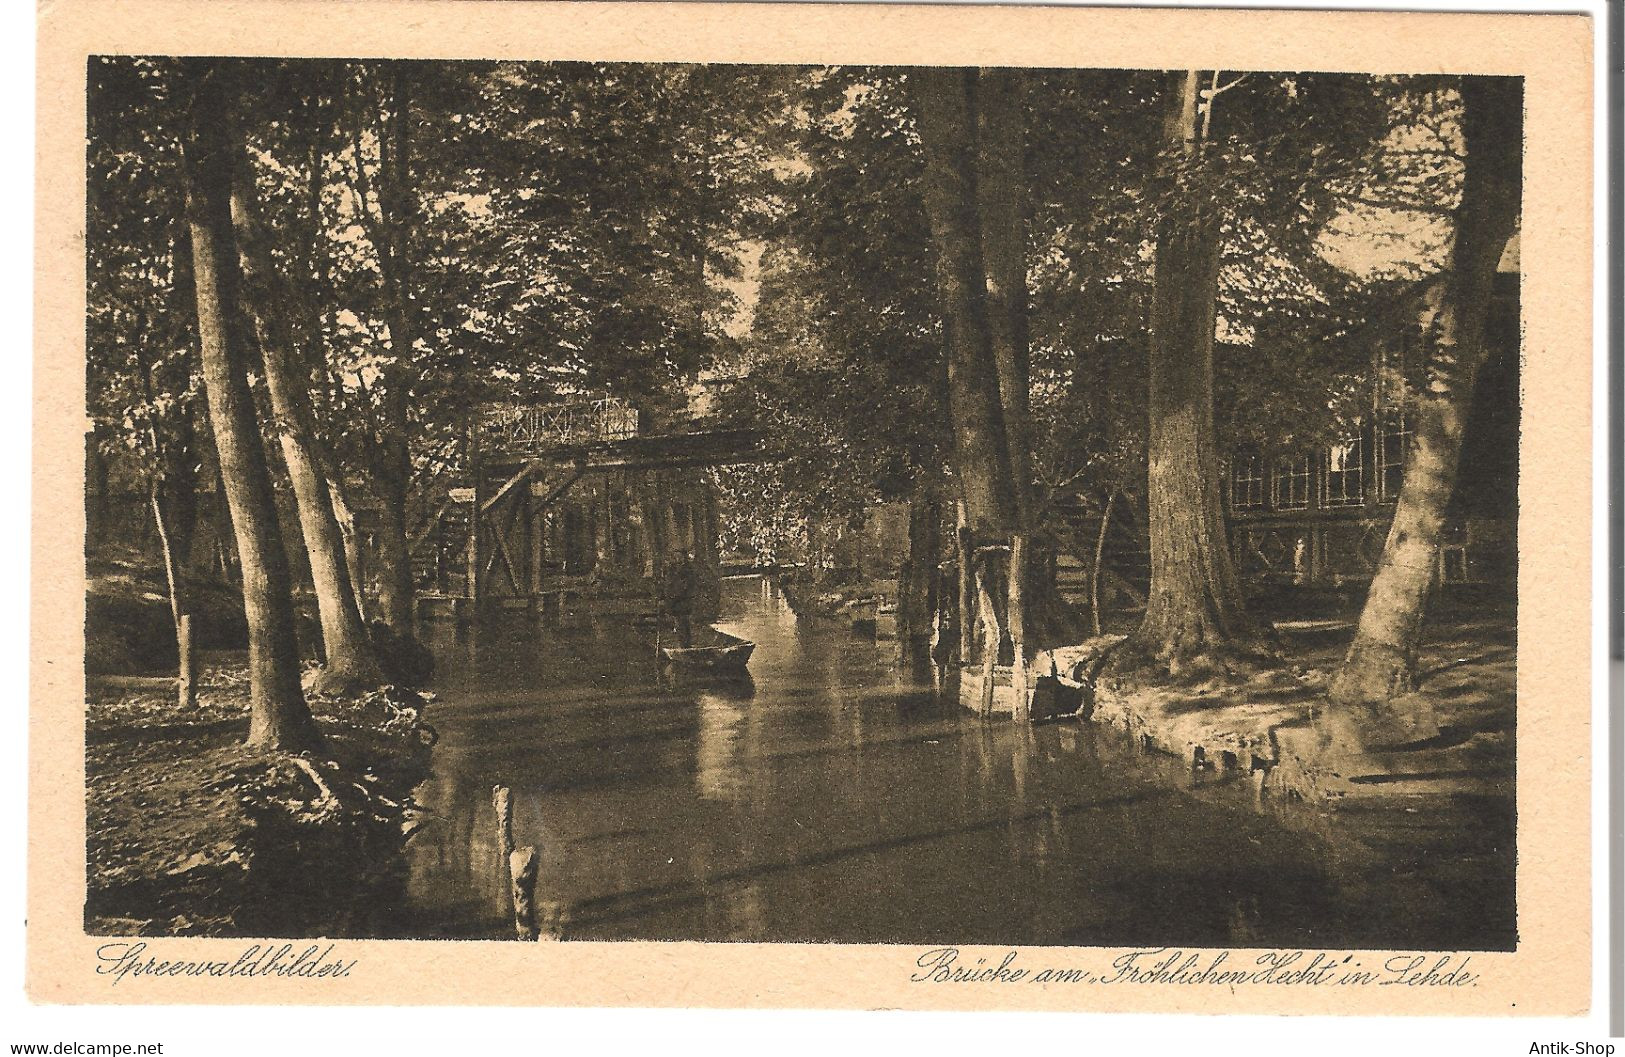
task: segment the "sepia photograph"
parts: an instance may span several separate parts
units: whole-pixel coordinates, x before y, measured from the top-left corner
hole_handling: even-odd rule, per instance
[[[1587,17],[775,4],[241,2],[230,19],[187,0],[141,0],[107,24],[101,0],[41,10],[31,684],[29,695],[28,994],[39,1003],[649,1007],[1580,1016],[1594,999],[1591,639],[1591,24]]]
[[[1517,77],[975,68],[94,57],[88,69],[86,553],[87,930],[99,934],[752,941],[1514,949],[1521,83]]]

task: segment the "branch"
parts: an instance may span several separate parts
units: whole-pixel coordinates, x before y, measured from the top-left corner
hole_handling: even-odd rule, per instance
[[[1211,103],[1212,98],[1246,81],[1251,73],[1242,73],[1234,80],[1222,86],[1217,85],[1220,71],[1215,70],[1213,76],[1213,87],[1204,94]]]

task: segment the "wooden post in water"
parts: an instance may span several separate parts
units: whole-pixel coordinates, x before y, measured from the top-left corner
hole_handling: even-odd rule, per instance
[[[514,850],[512,819],[511,790],[506,786],[499,785],[492,788],[492,801],[496,816],[499,850],[502,859],[505,863]]]
[[[968,666],[972,658],[973,612],[973,556],[964,501],[960,499],[956,506],[956,535],[958,559],[958,621],[959,627],[958,660],[962,666]]]
[[[520,941],[537,941],[539,934],[536,915],[535,894],[538,869],[538,856],[534,846],[512,851],[508,858],[516,935]]]
[[[177,686],[179,706],[188,710],[196,707],[195,659],[192,638],[192,614],[182,614],[178,619],[177,633],[178,658],[179,662]]]
[[[974,561],[978,562],[975,572],[975,585],[982,632],[982,649],[981,666],[982,680],[978,711],[985,720],[993,714],[997,660],[1002,639],[1002,631],[990,583],[991,574],[988,551],[972,551]]]
[[[1030,723],[1029,674],[1026,652],[1024,583],[1028,559],[1025,534],[1018,533],[1013,536],[1008,567],[1007,623],[1012,645],[1012,718],[1016,723]]]
[[[481,508],[484,492],[482,486],[484,469],[482,463],[477,427],[471,417],[468,429],[467,449],[473,485],[468,514],[468,533],[465,543],[465,597],[468,607],[470,620],[477,620],[480,616],[482,563],[481,542],[482,531]]]

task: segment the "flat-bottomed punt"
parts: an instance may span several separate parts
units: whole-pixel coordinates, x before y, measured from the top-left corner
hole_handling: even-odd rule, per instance
[[[662,646],[660,652],[664,663],[676,671],[733,675],[745,672],[749,660],[755,648],[755,643],[711,628],[696,632],[695,643],[702,643],[690,647]]]

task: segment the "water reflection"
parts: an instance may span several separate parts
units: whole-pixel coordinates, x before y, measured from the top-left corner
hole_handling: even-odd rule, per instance
[[[549,629],[518,620],[464,636],[440,627],[435,775],[419,792],[435,816],[412,844],[413,913],[400,932],[417,936],[508,936],[506,872],[497,849],[491,786],[513,788],[515,840],[540,848],[539,892],[565,938],[893,942],[1157,944],[1416,944],[1435,936],[1444,947],[1481,933],[1485,906],[1511,889],[1490,873],[1444,900],[1396,867],[1396,858],[1254,809],[1246,783],[1208,779],[1193,792],[1188,762],[1145,756],[1111,734],[1071,722],[1026,728],[987,722],[897,682],[886,651],[833,625],[798,619],[769,581],[727,580],[723,629],[758,642],[748,682],[713,685],[662,682],[649,632],[608,623]],[[1457,832],[1484,832],[1485,818],[1456,819]]]
[[[719,693],[702,693],[698,695],[699,722],[696,738],[695,789],[703,799],[736,801],[743,787],[741,762],[743,741],[748,714],[743,699]]]

